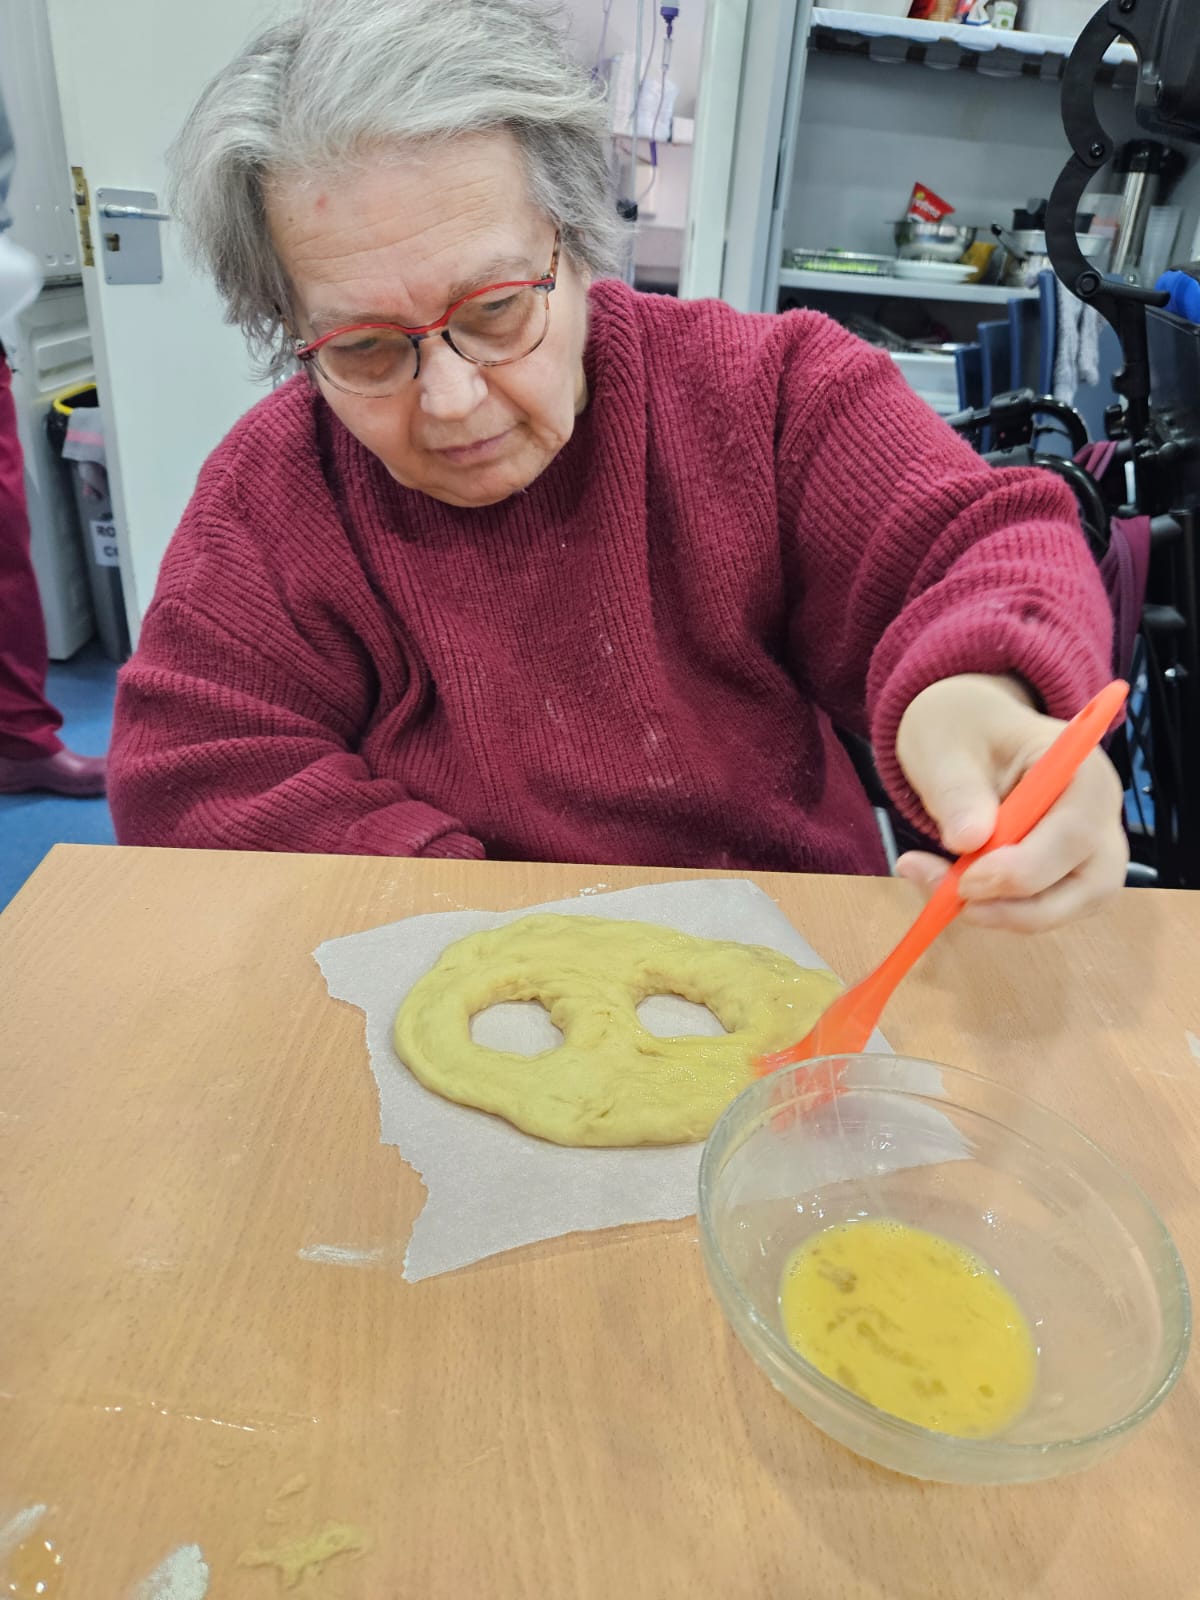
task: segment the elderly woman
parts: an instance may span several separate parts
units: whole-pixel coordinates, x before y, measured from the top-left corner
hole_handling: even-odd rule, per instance
[[[871,873],[886,865],[872,809],[835,729],[869,737],[884,784],[909,819],[956,854],[988,839],[999,799],[1108,675],[1112,624],[1066,489],[1039,471],[991,471],[908,390],[888,359],[816,314],[763,316],[636,293],[611,277],[623,244],[610,196],[605,110],[546,19],[524,0],[317,0],[258,38],[210,84],[177,142],[177,206],[235,319],[280,374],[295,360],[302,368],[241,420],[209,460],[172,545],[119,695],[111,790],[120,839],[154,845]],[[982,861],[962,882],[977,921],[1026,928],[1048,926],[1093,906],[1121,883],[1126,858],[1116,774],[1099,755],[1028,841]],[[938,855],[914,853],[902,867],[926,887],[945,869]]]

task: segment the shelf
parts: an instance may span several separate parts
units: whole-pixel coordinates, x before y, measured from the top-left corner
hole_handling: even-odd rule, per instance
[[[1005,304],[1011,300],[1037,298],[1037,289],[1017,289],[996,285],[965,284],[951,285],[885,276],[829,273],[784,268],[779,273],[779,288],[869,296],[878,299],[904,298],[921,299],[937,302],[961,302],[981,304]]]
[[[877,14],[816,7],[812,13],[812,37],[817,48],[865,54],[882,61],[917,61],[944,68],[960,67],[995,76],[1030,76],[1058,79],[1077,39],[1010,30],[886,17]],[[1107,51],[1104,62],[1112,68],[1136,66],[1137,55],[1130,44],[1120,40]]]

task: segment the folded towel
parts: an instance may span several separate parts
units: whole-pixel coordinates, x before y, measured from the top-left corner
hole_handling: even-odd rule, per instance
[[[1100,317],[1095,309],[1081,301],[1059,280],[1057,287],[1058,332],[1054,368],[1054,396],[1061,401],[1074,405],[1078,388],[1097,385],[1100,378]]]

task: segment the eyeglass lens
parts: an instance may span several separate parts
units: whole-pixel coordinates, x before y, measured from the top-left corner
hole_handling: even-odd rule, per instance
[[[458,354],[472,362],[485,365],[510,362],[531,352],[544,337],[549,311],[547,291],[527,286],[471,298],[456,310],[447,327],[449,341]],[[388,394],[404,386],[417,372],[417,346],[409,335],[389,328],[354,329],[322,346],[316,359],[323,373],[334,385],[362,395]]]

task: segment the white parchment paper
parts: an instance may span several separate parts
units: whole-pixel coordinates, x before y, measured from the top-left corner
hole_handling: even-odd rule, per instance
[[[416,1221],[405,1257],[404,1276],[412,1282],[463,1266],[495,1253],[566,1233],[689,1216],[695,1213],[701,1145],[628,1149],[567,1149],[528,1136],[496,1117],[453,1103],[424,1088],[398,1060],[391,1038],[395,1013],[414,981],[427,972],[447,946],[471,933],[541,911],[654,922],[697,936],[767,945],[807,967],[828,968],[770,897],[747,880],[696,880],[640,887],[501,912],[465,910],[422,915],[324,943],[314,952],[331,994],[364,1010],[371,1067],[379,1090],[382,1141],[393,1145],[422,1178],[429,1196]],[[474,1034],[481,1043],[533,1053],[554,1043],[556,1036],[540,1006],[503,1005],[479,1019]],[[694,1007],[677,1011],[669,999],[648,1002],[642,1018],[658,1033],[697,1032]],[[868,1048],[888,1050],[877,1033]]]

